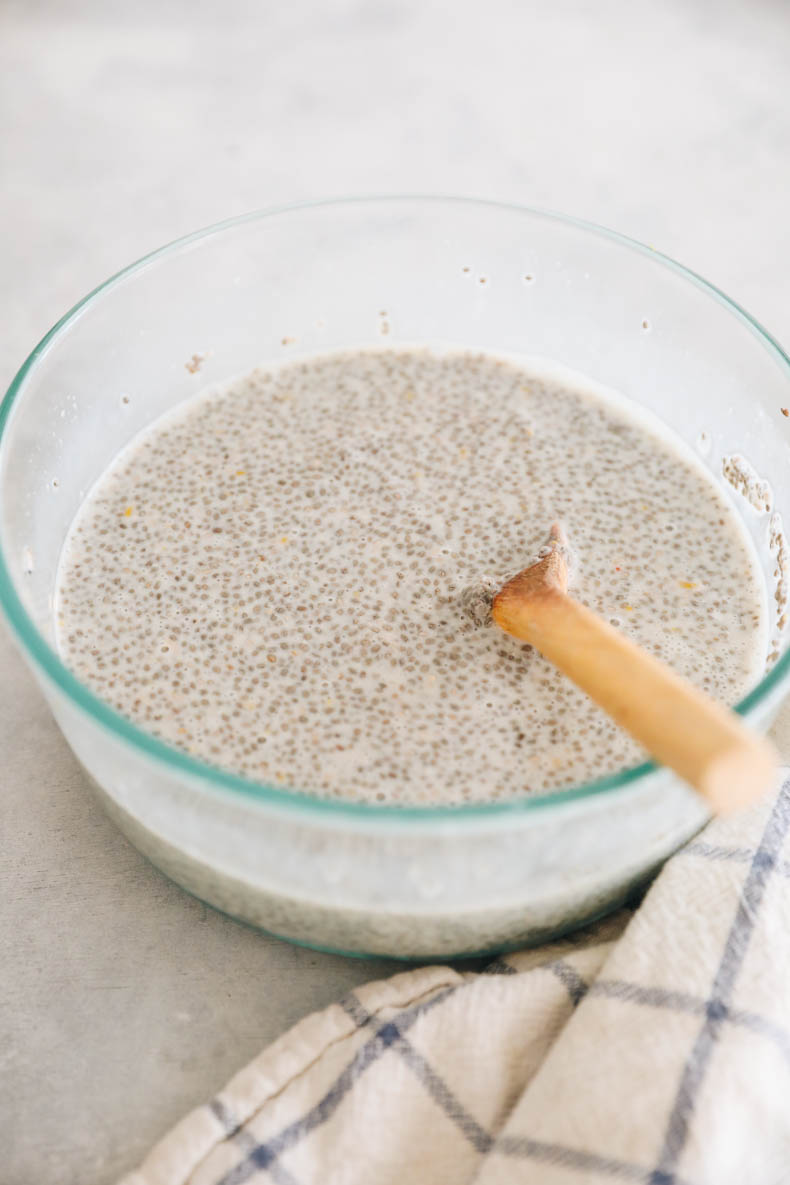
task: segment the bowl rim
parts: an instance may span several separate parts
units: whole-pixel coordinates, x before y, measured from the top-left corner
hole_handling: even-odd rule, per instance
[[[521,796],[508,801],[439,806],[397,805],[320,797],[310,792],[256,782],[197,759],[141,729],[96,695],[71,672],[34,624],[17,593],[7,565],[0,534],[0,608],[21,651],[70,702],[121,741],[166,766],[172,773],[194,779],[210,790],[227,791],[267,805],[343,819],[376,820],[389,818],[405,823],[444,822],[492,818],[563,806],[581,799],[593,798],[634,785],[661,768],[652,760],[585,783],[555,788],[548,792]],[[356,195],[297,202],[254,210],[210,225],[180,237],[148,253],[109,277],[68,310],[39,341],[14,376],[0,405],[0,450],[15,406],[21,400],[28,375],[65,332],[101,296],[152,264],[182,249],[248,223],[322,209],[393,204],[450,204],[499,210],[564,224],[610,241],[671,270],[722,306],[752,333],[790,378],[790,358],[772,335],[740,305],[702,277],[651,246],[596,223],[543,208],[473,197],[442,194],[405,193]],[[744,716],[764,702],[790,674],[790,648],[734,709]]]

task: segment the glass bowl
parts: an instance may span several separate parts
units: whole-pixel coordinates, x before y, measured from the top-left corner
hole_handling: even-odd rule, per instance
[[[53,646],[53,586],[64,537],[84,495],[120,449],[153,419],[198,390],[276,360],[333,348],[392,343],[440,343],[556,359],[647,407],[699,452],[741,515],[763,562],[775,653],[772,668],[737,709],[758,729],[767,728],[787,688],[790,665],[780,627],[785,595],[780,513],[790,506],[790,422],[780,410],[790,404],[790,365],[784,353],[749,316],[705,282],[654,251],[608,231],[549,213],[463,199],[402,197],[348,200],[256,213],[189,236],[139,261],[97,289],[57,323],[22,366],[0,410],[0,604],[65,736],[113,818],[136,846],[180,885],[221,910],[295,942],[343,952],[418,958],[458,956],[537,942],[615,907],[707,819],[702,802],[670,773],[647,763],[599,781],[500,804],[435,809],[346,804],[244,780],[194,759],[144,733],[91,693],[61,662]],[[723,462],[734,454],[744,455],[768,487],[750,502],[723,480]]]

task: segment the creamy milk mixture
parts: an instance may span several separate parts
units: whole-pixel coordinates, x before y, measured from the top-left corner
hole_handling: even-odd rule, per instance
[[[636,745],[532,649],[501,633],[480,613],[481,591],[495,587],[534,558],[555,518],[562,520],[577,555],[573,593],[714,696],[733,703],[756,681],[765,662],[765,612],[756,559],[735,515],[703,467],[666,433],[582,379],[558,368],[524,366],[485,354],[386,349],[331,354],[253,374],[181,405],[136,439],[101,478],[75,521],[62,558],[57,601],[59,645],[68,664],[97,693],[145,729],[198,757],[255,779],[345,799],[438,804],[506,799],[607,774],[643,758]]]

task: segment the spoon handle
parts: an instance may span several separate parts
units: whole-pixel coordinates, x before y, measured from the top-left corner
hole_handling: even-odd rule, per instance
[[[506,588],[494,601],[493,618],[507,632],[534,646],[606,711],[660,763],[670,767],[707,799],[713,811],[723,815],[753,802],[774,784],[778,760],[770,742],[748,730],[737,714],[718,704],[580,603],[556,587],[547,587],[524,598]]]

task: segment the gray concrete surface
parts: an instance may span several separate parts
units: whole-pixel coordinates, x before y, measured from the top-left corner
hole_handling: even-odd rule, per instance
[[[3,387],[34,342],[73,301],[132,258],[190,229],[251,208],[301,198],[360,191],[455,191],[555,207],[617,227],[674,255],[733,294],[783,340],[790,341],[790,82],[790,12],[782,0],[669,0],[656,4],[611,0],[490,0],[484,5],[465,0],[324,0],[203,2],[7,0],[0,6],[0,379]],[[22,665],[3,636],[0,640],[0,832],[3,844],[0,932],[0,1177],[4,1185],[106,1185],[135,1163],[153,1140],[298,1018],[393,965],[321,956],[265,938],[200,906],[147,865],[102,816]],[[783,750],[790,757],[790,715],[779,725]]]

